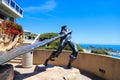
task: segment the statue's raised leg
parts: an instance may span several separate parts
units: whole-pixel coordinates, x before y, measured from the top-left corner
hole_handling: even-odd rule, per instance
[[[67,67],[69,70],[72,66],[70,65],[72,64],[75,59],[76,61],[77,55],[77,53],[72,54],[74,53],[72,53],[70,56],[70,57]]]
[[[68,63],[67,67],[69,70],[72,66],[71,65],[74,60],[75,59],[70,58],[69,62]]]

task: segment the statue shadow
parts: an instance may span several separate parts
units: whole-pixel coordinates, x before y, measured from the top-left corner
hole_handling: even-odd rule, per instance
[[[23,80],[30,77],[40,73],[46,71],[47,68],[51,68],[55,66],[53,65],[48,64],[47,66],[41,65],[40,66],[36,65],[35,70],[34,68],[33,72],[29,73],[21,73],[15,70],[14,72],[15,76],[14,75],[14,80]],[[18,65],[14,67],[19,68],[24,68],[20,66],[22,65]],[[28,67],[28,69],[29,69],[29,68]]]
[[[89,78],[91,80],[106,80],[93,74],[83,70],[80,70],[80,74],[85,76]]]

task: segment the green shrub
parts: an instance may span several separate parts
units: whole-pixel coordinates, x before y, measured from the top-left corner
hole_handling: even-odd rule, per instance
[[[83,52],[83,48],[78,44],[77,45],[78,51],[79,51]]]
[[[44,48],[46,49],[52,49],[52,46],[50,45],[46,47]]]
[[[50,43],[45,46],[40,47],[40,49],[57,49],[59,45],[60,41],[60,39],[58,39]],[[40,35],[40,39],[38,40],[42,41],[46,39],[49,39],[54,37],[57,36],[57,33],[45,33]],[[64,48],[64,50],[71,50],[71,47],[67,44]],[[78,50],[83,52],[83,48],[81,46],[77,44],[77,46]]]
[[[49,39],[54,37],[57,36],[57,33],[45,33],[40,35],[40,39],[38,40],[42,41],[46,39]]]
[[[109,54],[106,50],[102,49],[94,49],[90,52],[93,53],[106,55],[110,55]]]

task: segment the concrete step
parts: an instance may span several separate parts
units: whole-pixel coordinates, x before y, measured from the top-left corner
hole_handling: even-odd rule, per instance
[[[15,60],[22,60],[22,58],[20,57],[16,57]]]
[[[19,63],[20,64],[22,60],[22,58],[21,57],[17,57],[14,59],[9,61],[9,63]]]
[[[12,60],[10,61],[8,62],[10,63],[21,63],[21,60]]]

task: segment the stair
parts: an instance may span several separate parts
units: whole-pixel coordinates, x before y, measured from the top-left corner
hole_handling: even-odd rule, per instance
[[[10,64],[14,63],[18,64],[22,64],[22,58],[23,57],[19,56],[13,59],[6,63],[10,63]],[[17,47],[22,46],[29,45],[31,43],[22,43]]]
[[[8,63],[16,63],[21,64],[22,60],[22,57],[20,56],[18,57],[17,57],[9,61]]]

